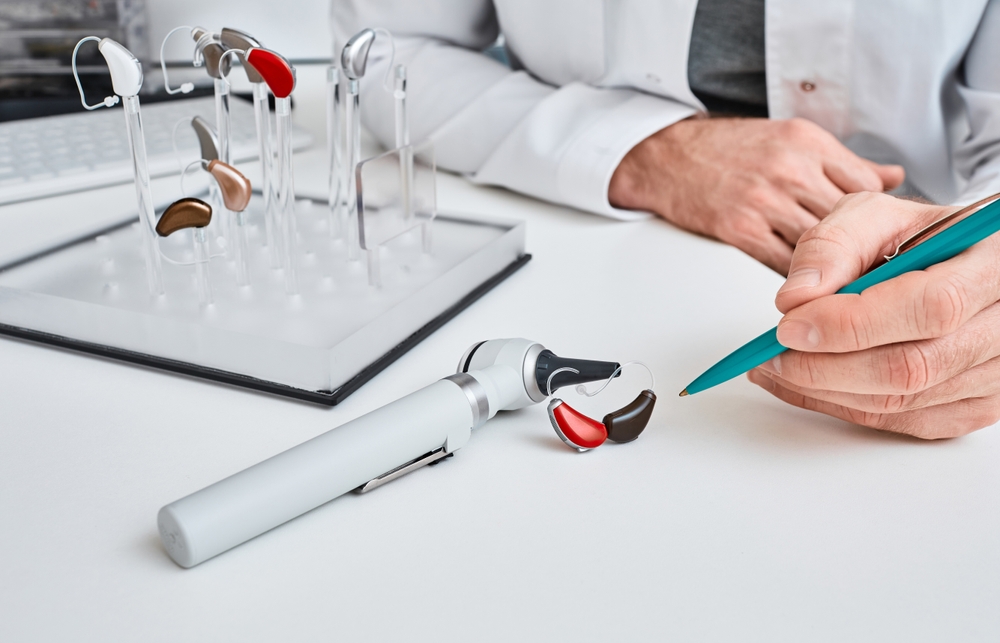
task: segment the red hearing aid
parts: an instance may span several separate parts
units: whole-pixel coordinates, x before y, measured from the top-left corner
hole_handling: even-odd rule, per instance
[[[609,413],[599,422],[579,412],[559,398],[553,398],[548,407],[548,413],[552,426],[562,441],[579,452],[587,451],[596,448],[608,440],[618,443],[625,443],[635,440],[642,433],[649,421],[656,401],[655,393],[650,388],[642,391],[632,402],[618,410]],[[629,362],[621,366],[603,387],[593,393],[589,393],[581,386],[577,388],[578,392],[590,396],[600,393],[624,366],[632,364],[646,365],[636,362]],[[549,379],[551,391],[551,378],[555,376],[555,371]]]
[[[245,52],[245,59],[263,78],[276,98],[287,98],[295,88],[296,82],[295,70],[285,58],[279,54],[270,50],[256,47],[252,47]]]

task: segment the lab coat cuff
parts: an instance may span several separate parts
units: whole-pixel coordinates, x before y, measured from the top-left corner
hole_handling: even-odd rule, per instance
[[[603,117],[590,125],[568,149],[558,169],[558,187],[562,202],[577,208],[621,220],[633,220],[647,218],[651,213],[612,207],[608,199],[608,191],[612,175],[626,154],[639,143],[662,129],[697,113],[696,109],[679,103],[642,94],[637,94],[607,112]]]

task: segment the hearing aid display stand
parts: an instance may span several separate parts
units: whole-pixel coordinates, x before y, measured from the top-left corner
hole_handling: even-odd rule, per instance
[[[299,200],[296,214],[301,252],[298,267],[299,294],[287,295],[281,271],[271,269],[264,238],[264,215],[259,195],[248,206],[251,287],[237,287],[234,262],[217,257],[207,264],[215,300],[210,306],[200,306],[192,267],[163,263],[164,296],[150,298],[138,242],[138,221],[0,269],[0,333],[24,338],[333,406],[526,262],[524,222],[474,220],[443,213],[433,221],[433,252],[424,252],[421,226],[403,233],[381,245],[381,287],[370,286],[365,260],[348,261],[345,241],[329,237],[329,210],[323,205]],[[160,240],[164,254],[189,262],[193,256],[190,228]]]

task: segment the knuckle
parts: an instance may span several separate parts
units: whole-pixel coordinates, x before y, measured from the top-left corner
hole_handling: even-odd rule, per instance
[[[899,394],[908,395],[913,395],[928,388],[934,380],[935,370],[932,359],[922,343],[908,342],[893,345],[889,350],[882,352],[883,358],[882,372],[884,380],[891,390]]]
[[[874,321],[867,309],[854,306],[844,306],[838,310],[838,337],[845,338],[850,342],[845,348],[853,351],[862,350],[870,347],[874,344],[871,335]]]
[[[748,212],[740,216],[735,217],[728,221],[725,227],[727,233],[735,240],[747,240],[759,236],[766,225],[756,212]]]
[[[963,324],[969,305],[965,288],[955,280],[950,278],[937,283],[929,284],[925,287],[919,302],[920,309],[914,312],[918,329],[927,337],[940,337],[956,331]]]
[[[871,411],[880,414],[894,415],[909,410],[911,405],[909,396],[897,395],[880,395],[872,397]]]
[[[817,249],[830,250],[838,255],[852,250],[855,245],[843,229],[828,222],[823,221],[806,231],[800,239],[799,245],[807,244]]]
[[[789,351],[782,355],[781,364],[781,378],[795,386],[808,389],[826,389],[826,379],[824,375],[827,369],[823,362],[824,354]]]
[[[815,124],[808,120],[800,117],[796,117],[782,121],[782,132],[785,136],[794,140],[801,140],[813,136],[818,128]]]
[[[801,161],[801,159],[791,159],[781,164],[779,169],[780,173],[779,180],[781,186],[787,190],[792,190],[799,191],[806,190],[810,184],[810,173],[808,169]]]
[[[757,186],[749,189],[745,196],[745,204],[757,212],[766,212],[771,208],[773,201],[770,191],[766,188]]]

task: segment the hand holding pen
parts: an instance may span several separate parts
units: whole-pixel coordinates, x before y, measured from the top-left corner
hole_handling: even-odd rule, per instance
[[[893,253],[902,240],[957,208],[922,204],[877,194],[856,194],[842,200],[827,219],[803,235],[793,255],[789,277],[777,294],[776,305],[785,315],[777,327],[777,341],[790,349],[751,371],[748,379],[790,404],[877,429],[904,433],[927,439],[954,437],[991,425],[1000,417],[1000,235],[990,236],[948,260],[875,284],[858,294],[835,294],[838,290]]]

